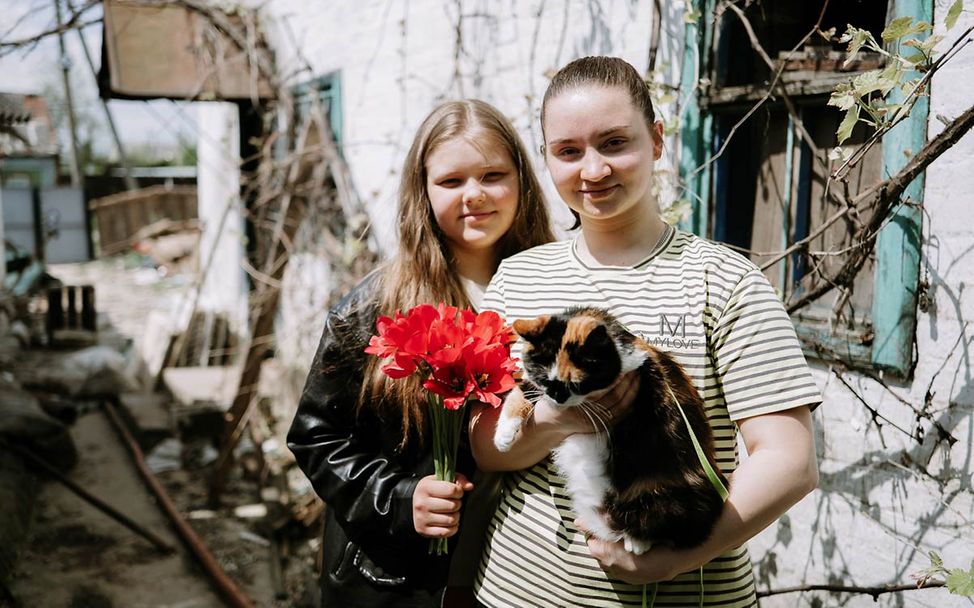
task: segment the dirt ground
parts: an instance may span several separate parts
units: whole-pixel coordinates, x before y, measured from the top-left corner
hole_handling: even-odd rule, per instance
[[[28,541],[22,549],[9,590],[22,608],[100,608],[215,607],[225,605],[194,558],[178,539],[170,523],[138,475],[133,460],[102,409],[95,402],[81,407],[71,431],[80,459],[68,476],[75,482],[177,547],[175,555],[162,555],[153,545],[86,503],[58,482],[46,482],[40,492]],[[289,556],[285,561],[284,584],[287,594],[275,598],[271,576],[269,534],[257,520],[234,517],[233,507],[260,502],[259,488],[237,468],[224,495],[224,507],[212,512],[206,506],[207,469],[167,471],[157,474],[183,515],[192,514],[189,523],[203,539],[225,571],[259,607],[308,606],[313,601],[315,536],[301,526],[284,528]],[[131,260],[114,259],[51,267],[48,272],[68,284],[95,284],[101,341],[121,348],[129,339],[137,339],[148,310],[170,306],[187,284],[184,278],[160,280],[149,274],[155,270],[136,267]],[[25,351],[23,365],[45,365],[45,351]]]

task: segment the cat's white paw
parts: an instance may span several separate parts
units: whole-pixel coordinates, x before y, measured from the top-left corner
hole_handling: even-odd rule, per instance
[[[647,540],[642,540],[633,538],[627,535],[624,535],[624,546],[625,550],[636,555],[640,555],[648,551],[652,546],[652,542]]]
[[[501,452],[505,452],[509,451],[520,428],[521,422],[520,418],[508,417],[501,417],[497,423],[494,436],[494,443],[496,448]]]

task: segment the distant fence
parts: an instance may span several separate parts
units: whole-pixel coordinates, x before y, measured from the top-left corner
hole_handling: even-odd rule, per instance
[[[89,203],[89,209],[96,215],[99,237],[100,255],[110,255],[124,250],[131,246],[138,236],[140,230],[164,220],[176,223],[197,219],[197,188],[193,186],[168,186],[159,185],[93,199]]]

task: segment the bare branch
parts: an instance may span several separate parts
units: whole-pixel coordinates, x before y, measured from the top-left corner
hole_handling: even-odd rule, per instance
[[[934,161],[974,127],[974,105],[950,123],[944,131],[928,142],[910,162],[893,177],[870,188],[856,197],[852,202],[853,207],[873,207],[873,213],[863,228],[855,237],[863,246],[853,251],[843,266],[830,276],[830,281],[812,288],[796,301],[786,306],[787,312],[792,313],[813,302],[832,289],[834,285],[847,285],[852,282],[873,249],[876,240],[868,238],[879,230],[909,184]]]
[[[776,263],[790,254],[806,247],[812,241],[818,237],[839,220],[848,215],[852,207],[846,206],[833,214],[806,237],[796,242],[783,251],[776,253],[759,253],[756,255],[776,255],[770,261],[763,263],[760,267],[762,271],[772,266]]]
[[[888,593],[934,588],[941,588],[945,586],[944,581],[931,580],[915,584],[884,585],[871,587],[863,587],[835,584],[814,584],[765,590],[756,592],[759,598],[789,593],[816,591],[824,591],[844,593],[866,594],[872,596],[875,601],[879,596]]]
[[[100,0],[89,0],[86,4],[76,11],[72,11],[70,17],[60,25],[43,31],[26,38],[9,41],[0,41],[0,58],[19,48],[36,44],[46,38],[55,35],[60,34],[73,29],[79,29],[102,22],[102,18],[92,19],[84,22],[80,21],[82,15],[91,9],[101,4]]]

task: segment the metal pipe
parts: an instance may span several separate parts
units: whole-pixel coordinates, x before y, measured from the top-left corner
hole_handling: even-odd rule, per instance
[[[165,553],[174,553],[176,548],[151,531],[147,529],[116,509],[90,493],[62,474],[45,460],[28,449],[19,445],[0,439],[0,445],[18,454],[62,484],[93,506],[147,540]]]
[[[203,541],[181,515],[162,485],[146,465],[140,448],[125,426],[111,401],[107,400],[102,403],[106,414],[127,445],[141,476],[157,498],[163,509],[169,517],[181,538],[189,549],[193,552],[223,598],[227,605],[237,608],[254,608],[252,601],[222,569]]]

